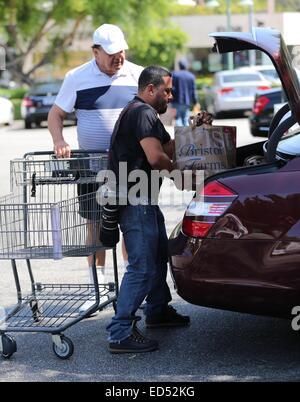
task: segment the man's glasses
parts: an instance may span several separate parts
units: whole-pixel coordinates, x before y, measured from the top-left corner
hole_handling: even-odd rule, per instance
[[[168,96],[169,95],[172,94],[172,88],[165,88],[164,90]]]

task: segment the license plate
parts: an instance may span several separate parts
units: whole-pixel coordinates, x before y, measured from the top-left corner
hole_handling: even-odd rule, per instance
[[[240,88],[239,91],[240,95],[243,96],[249,96],[253,94],[253,91],[249,88]]]
[[[44,103],[42,104],[46,106],[53,105],[55,100],[55,96],[51,96],[44,98],[42,102]]]

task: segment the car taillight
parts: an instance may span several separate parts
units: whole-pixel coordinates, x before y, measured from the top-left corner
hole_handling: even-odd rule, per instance
[[[207,184],[202,191],[201,195],[206,196],[218,196],[225,197],[229,196],[236,195],[232,190],[226,187],[217,181],[214,181]]]
[[[22,102],[22,106],[25,107],[33,107],[34,105],[34,103],[30,98],[26,97],[24,98],[23,98]]]
[[[220,88],[222,89],[218,90],[219,94],[224,95],[225,95],[234,91],[234,88],[226,87],[228,88]]]
[[[183,223],[182,229],[184,234],[188,236],[195,237],[205,237],[212,225],[211,223],[200,222],[194,221],[184,218]]]
[[[266,96],[259,96],[255,101],[253,107],[253,113],[257,115],[261,113],[266,106],[270,101],[270,99]]]
[[[201,194],[197,195],[194,200],[190,203],[183,220],[182,230],[185,235],[200,238],[204,238],[219,217],[223,215],[237,197],[237,194],[227,187],[217,181],[214,181],[207,184],[204,188]]]
[[[266,85],[261,85],[263,86],[259,86],[258,85],[257,90],[267,90],[271,89],[271,87]]]

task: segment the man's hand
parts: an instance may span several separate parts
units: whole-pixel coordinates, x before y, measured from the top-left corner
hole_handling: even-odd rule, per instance
[[[64,141],[65,140],[59,140],[61,141],[57,141],[54,145],[54,151],[57,158],[70,158],[71,154],[71,150],[69,144]]]
[[[200,112],[201,111],[201,107],[199,103],[196,103],[193,107],[192,112],[195,114]]]
[[[195,125],[197,126],[201,126],[202,124],[206,124],[211,125],[213,121],[213,115],[205,111],[201,111],[203,112],[200,112],[196,115],[194,117],[195,121]]]

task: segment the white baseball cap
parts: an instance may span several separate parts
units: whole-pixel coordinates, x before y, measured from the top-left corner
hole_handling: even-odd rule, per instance
[[[122,30],[118,26],[110,24],[104,24],[97,28],[93,35],[93,41],[94,45],[100,45],[107,54],[114,54],[124,50],[128,49],[128,45],[125,39]]]

